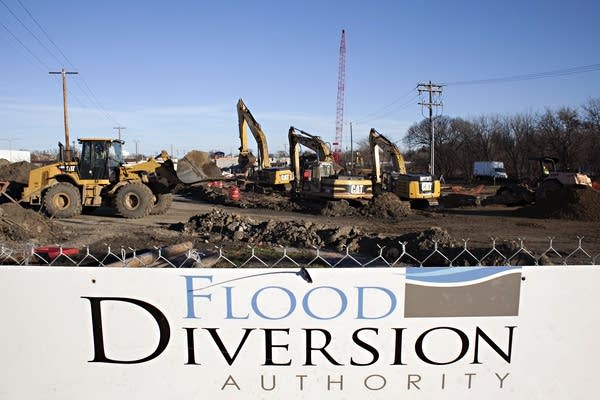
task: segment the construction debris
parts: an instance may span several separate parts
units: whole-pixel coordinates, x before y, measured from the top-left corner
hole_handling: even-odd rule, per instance
[[[179,257],[184,255],[191,250],[193,246],[192,242],[184,242],[165,247],[159,250],[147,251],[140,254],[130,254],[127,258],[104,265],[106,267],[127,267],[131,268],[148,267],[161,267],[172,266],[170,263],[174,262]]]
[[[438,242],[442,245],[455,246],[456,244],[445,230],[436,227],[422,232],[399,236],[385,236],[363,233],[357,226],[348,226],[334,227],[303,221],[280,221],[270,220],[260,221],[225,212],[214,208],[210,213],[193,216],[185,223],[174,224],[171,228],[190,235],[206,243],[230,243],[281,246],[291,248],[329,248],[338,251],[352,251],[365,254],[377,254],[378,250],[377,245],[381,243],[397,245],[401,242],[409,241],[411,247],[419,249],[428,248],[434,242]]]

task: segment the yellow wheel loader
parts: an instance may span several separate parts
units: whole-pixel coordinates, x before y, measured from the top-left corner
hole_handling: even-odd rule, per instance
[[[185,179],[180,179],[168,154],[164,150],[158,158],[153,157],[143,162],[132,165],[125,165],[122,153],[123,140],[100,138],[79,139],[81,149],[79,157],[71,160],[64,160],[64,147],[59,143],[59,162],[33,169],[29,173],[28,184],[23,190],[20,202],[35,206],[43,207],[48,215],[57,218],[68,218],[81,214],[83,208],[92,208],[106,206],[114,208],[125,218],[141,218],[151,214],[164,214],[171,207],[173,190],[177,184],[191,184],[219,178],[216,173],[207,174],[205,165],[198,166],[188,160],[186,155],[178,167]]]

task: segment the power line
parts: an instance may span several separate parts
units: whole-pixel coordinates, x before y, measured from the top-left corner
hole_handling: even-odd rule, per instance
[[[5,25],[1,22],[0,23],[1,26],[21,45],[33,58],[39,62],[42,67],[46,70],[50,69],[50,67],[48,66],[26,45]]]
[[[62,63],[61,62],[50,50],[29,28],[12,10],[4,1],[5,0],[0,0],[0,1],[10,13],[23,27],[38,43],[41,46],[47,51],[49,55],[53,57],[57,62]]]
[[[444,86],[454,85],[452,86],[466,85],[489,84],[514,82],[539,79],[571,75],[591,72],[600,71],[600,64],[591,64],[588,65],[573,67],[541,72],[508,76],[495,78],[469,80],[449,82],[442,84]]]
[[[17,0],[21,7],[23,8],[30,18],[36,25],[45,36],[48,40],[58,51],[61,55],[73,69],[77,69],[74,66],[67,57],[58,46],[52,39],[47,32],[41,25],[37,20],[24,5],[20,0]]]
[[[105,117],[112,122],[116,122],[114,118],[112,118],[100,102],[95,94],[87,83],[87,82],[81,74],[79,80],[75,81],[76,85],[82,90],[91,103],[97,107],[103,112]],[[50,36],[48,33],[33,15],[21,1],[22,0],[16,0],[27,14],[31,20],[35,23],[39,30],[43,33],[46,38],[54,47],[72,69],[77,69],[74,65],[62,50]],[[79,82],[81,80],[86,89],[83,88]],[[62,63],[59,59],[52,54],[55,59],[61,63]]]
[[[375,114],[370,117],[361,119],[362,120],[352,121],[358,124],[364,124],[364,123],[383,118],[394,113],[414,104],[414,100],[416,100],[420,95],[413,93],[413,96],[405,102],[387,111],[383,111],[392,105],[397,103],[400,99],[399,99],[385,107],[380,109],[379,113]],[[415,88],[411,89],[411,92],[414,91]]]
[[[100,102],[95,94],[82,76],[79,77],[84,86],[80,85],[79,80],[75,82],[79,88],[88,99],[92,105],[104,114],[103,116],[108,120],[116,123],[116,121],[107,111]],[[74,69],[76,69],[74,65],[33,15],[21,1],[17,0],[19,4],[47,39],[56,49],[68,64]],[[12,10],[3,0],[0,1],[10,13],[45,50],[53,58],[60,64],[63,64],[63,61],[57,57],[55,53],[45,45],[42,41]],[[86,107],[77,96],[73,95],[74,98],[84,107]],[[41,63],[45,66],[45,70],[51,69],[44,63]],[[11,33],[15,39],[22,43],[12,32]],[[30,49],[29,51],[33,56],[33,53]],[[39,60],[37,56],[34,57]]]
[[[372,116],[380,114],[382,111],[386,110],[407,97],[412,94],[414,94],[415,86],[402,95],[394,100],[390,103],[375,110],[366,114],[359,118],[353,121],[358,123],[367,121],[373,119]],[[413,99],[412,98],[411,103]]]

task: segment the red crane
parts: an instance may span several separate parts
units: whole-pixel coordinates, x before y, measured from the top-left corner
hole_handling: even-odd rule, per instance
[[[333,143],[333,156],[337,164],[341,162],[342,149],[343,127],[344,91],[345,93],[345,73],[346,49],[345,30],[342,30],[339,54],[338,84],[337,99],[336,122],[336,135],[335,140]]]

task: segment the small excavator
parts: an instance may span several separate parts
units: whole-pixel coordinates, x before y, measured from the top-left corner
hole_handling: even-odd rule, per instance
[[[165,150],[157,157],[152,157],[145,161],[131,165],[125,164],[122,151],[123,141],[109,138],[87,138],[78,140],[81,145],[80,157],[71,157],[71,151],[59,143],[59,160],[55,163],[32,169],[29,174],[28,183],[23,189],[19,202],[43,207],[49,216],[57,218],[68,218],[81,214],[84,207],[87,209],[102,206],[116,208],[123,217],[133,219],[145,217],[149,214],[165,214],[170,207],[172,202],[172,193],[177,185],[190,185],[223,178],[221,171],[207,158],[194,157],[197,152],[192,151],[179,161],[176,171],[172,160]]]
[[[291,126],[288,133],[292,169],[295,177],[292,183],[292,197],[331,200],[345,199],[350,200],[368,200],[372,198],[372,182],[362,176],[344,175],[339,174],[340,168],[336,165],[331,151],[328,145],[319,137]],[[301,145],[311,150],[315,153],[313,157],[300,157],[300,149]]]
[[[272,167],[270,161],[266,136],[260,125],[255,119],[241,98],[239,99],[237,105],[238,120],[241,145],[239,149],[238,163],[241,167],[244,178],[240,183],[240,186],[246,189],[253,189],[265,193],[275,190],[280,191],[285,191],[290,189],[291,183],[294,177],[292,172],[289,168],[283,167]],[[255,139],[258,147],[258,159],[252,154],[249,148],[247,130],[249,128]]]
[[[369,143],[371,152],[373,157],[372,178],[375,196],[384,192],[391,192],[396,194],[399,198],[410,202],[412,208],[425,208],[429,206],[437,205],[440,194],[440,181],[435,179],[431,175],[413,174],[408,174],[406,168],[404,157],[396,145],[373,128],[369,132]],[[382,164],[380,156],[380,149],[390,155],[392,167],[391,171],[387,172],[382,172]]]

